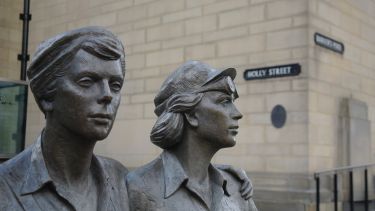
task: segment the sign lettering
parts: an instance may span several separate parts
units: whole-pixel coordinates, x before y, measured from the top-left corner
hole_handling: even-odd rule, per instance
[[[342,43],[325,36],[318,33],[315,33],[314,38],[315,43],[320,46],[328,49],[338,53],[343,54],[344,52],[344,44]]]
[[[294,76],[299,75],[301,71],[301,66],[298,64],[290,64],[286,65],[276,66],[259,68],[249,69],[245,70],[244,75],[244,79],[246,80],[250,80],[263,79],[279,77]]]

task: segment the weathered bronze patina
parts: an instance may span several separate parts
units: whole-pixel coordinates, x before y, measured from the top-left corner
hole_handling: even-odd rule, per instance
[[[241,181],[234,175],[218,168],[211,164],[211,159],[220,149],[235,146],[235,137],[238,131],[238,121],[242,116],[233,103],[238,96],[233,80],[236,74],[235,69],[231,68],[221,71],[212,68],[206,64],[196,61],[188,61],[175,71],[166,79],[154,101],[156,107],[155,112],[158,118],[151,132],[151,141],[164,150],[160,157],[148,164],[128,174],[127,181],[129,200],[131,210],[166,210],[170,211],[183,210],[220,210],[225,211],[229,210],[248,211],[257,210],[252,199],[245,200],[240,195]],[[250,184],[247,189],[252,189]]]
[[[42,43],[38,48],[28,70],[28,74],[31,89],[38,105],[46,118],[46,125],[34,144],[18,155],[0,166],[0,210],[49,210],[82,210],[86,211],[99,210],[129,210],[125,177],[128,172],[126,168],[117,161],[92,154],[96,142],[105,139],[111,130],[121,98],[120,92],[123,84],[125,72],[125,58],[123,45],[111,32],[99,27],[86,27],[58,35]],[[241,190],[235,190],[237,195],[241,192],[243,198],[249,198],[253,192],[249,180],[241,171],[237,171],[231,167],[222,166],[221,168],[241,179]],[[153,210],[158,207],[151,207],[140,210]],[[217,174],[222,171],[212,167]],[[174,169],[169,169],[170,174],[174,174]],[[148,183],[153,183],[156,178],[152,178]],[[229,177],[234,178],[227,173],[222,173]],[[150,192],[147,188],[141,192]]]
[[[86,27],[58,35],[42,43],[38,48],[28,70],[28,74],[31,89],[38,104],[46,119],[46,125],[35,143],[15,157],[0,166],[0,210],[128,210],[127,194],[124,178],[128,171],[121,164],[114,160],[94,155],[93,150],[96,142],[107,137],[112,127],[120,101],[121,96],[120,92],[124,79],[125,70],[124,49],[122,44],[111,32],[99,27]]]

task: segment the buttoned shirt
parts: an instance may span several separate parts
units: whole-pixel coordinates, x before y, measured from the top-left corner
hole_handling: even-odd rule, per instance
[[[42,153],[41,138],[39,137],[35,143],[15,157],[0,165],[0,210],[5,211],[9,210],[14,211],[22,210],[33,211],[46,210],[50,211],[52,210],[67,211],[76,210],[83,211],[88,210],[85,203],[77,203],[85,200],[82,195],[72,192],[59,185],[52,180],[47,169],[45,160]],[[118,162],[111,159],[93,155],[90,170],[95,179],[97,186],[98,199],[97,204],[97,210],[103,211],[128,210],[127,192],[125,182],[125,176],[128,170]]]
[[[207,196],[203,196],[197,191],[178,160],[172,153],[165,151],[158,158],[148,164],[133,171],[127,175],[127,186],[130,206],[130,210],[135,211],[197,211],[204,211],[208,210],[221,211],[256,211],[257,209],[252,199],[248,200],[244,200],[241,196],[239,191],[242,184],[237,179],[230,174],[211,165],[208,170],[212,195],[211,200],[207,200]]]

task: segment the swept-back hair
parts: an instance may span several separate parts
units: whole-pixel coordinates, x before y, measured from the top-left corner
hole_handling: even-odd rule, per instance
[[[234,86],[230,86],[228,79],[227,81],[223,78],[230,77],[232,81],[236,75],[236,70],[233,68],[228,68],[222,71],[215,69],[200,61],[187,61],[169,75],[162,85],[154,100],[155,107],[154,111],[158,118],[150,134],[151,142],[164,149],[170,148],[181,141],[187,122],[184,114],[189,114],[202,99],[204,92],[211,91],[230,91],[237,95]],[[219,83],[222,78],[225,83]]]
[[[162,114],[158,118],[151,132],[150,138],[152,143],[164,149],[170,148],[181,141],[186,122],[185,121],[184,113],[189,113],[201,100],[204,94],[200,93],[193,94],[192,92],[187,94],[178,94],[174,95],[169,98],[167,103],[166,108]]]

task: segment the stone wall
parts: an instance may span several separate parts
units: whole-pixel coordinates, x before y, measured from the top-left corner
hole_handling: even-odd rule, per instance
[[[374,161],[375,115],[375,2],[370,0],[165,0],[39,0],[32,1],[31,10],[33,18],[30,24],[30,46],[31,56],[37,44],[49,37],[67,30],[89,25],[104,26],[118,35],[125,44],[127,68],[126,78],[116,122],[110,136],[96,146],[96,153],[115,158],[131,168],[147,163],[160,153],[160,149],[150,143],[148,135],[155,120],[153,98],[166,76],[184,61],[195,59],[204,61],[218,68],[235,67],[238,72],[236,83],[240,96],[236,104],[245,117],[240,122],[240,130],[235,147],[220,151],[213,161],[242,167],[250,173],[255,185],[257,204],[265,210],[279,210],[283,207],[287,210],[301,210],[314,209],[310,205],[314,200],[314,184],[312,172],[348,164],[342,155],[347,152],[346,142],[355,141],[356,127],[344,127],[343,118],[351,119],[355,114],[342,115],[343,102],[359,102],[367,113],[360,119],[369,124],[369,131],[361,133],[361,140],[368,140],[371,151],[370,161]],[[253,81],[244,81],[243,76],[244,69],[285,64],[299,63],[303,69],[299,76]],[[44,125],[44,118],[31,97],[28,109],[27,144],[31,144]],[[313,42],[316,31],[344,43],[346,52],[342,55],[318,46]],[[287,120],[284,128],[276,129],[271,124],[270,111],[280,103],[287,110]],[[1,38],[17,39],[9,33],[0,32]],[[8,64],[3,58],[10,57],[1,51],[1,67]],[[2,73],[3,77],[14,77],[9,73]],[[354,130],[350,135],[346,133],[350,128]],[[0,45],[8,46],[4,41]]]
[[[20,80],[20,62],[18,62],[17,57],[21,52],[22,34],[22,22],[19,18],[19,14],[23,12],[23,1],[19,0],[2,0],[0,3],[0,78],[5,78],[15,80]]]
[[[236,104],[245,117],[240,122],[240,130],[236,147],[220,151],[213,161],[219,163],[225,163],[246,169],[253,179],[256,189],[256,199],[260,206],[268,204],[270,200],[287,207],[294,206],[295,201],[310,201],[308,194],[300,193],[310,189],[311,179],[308,174],[309,161],[308,134],[308,47],[309,43],[308,24],[308,0],[271,1],[261,0],[238,0],[232,1],[210,0],[162,0],[158,1],[146,0],[83,0],[74,2],[62,0],[40,0],[32,4],[33,20],[31,24],[31,49],[35,48],[36,44],[50,36],[66,30],[88,25],[99,25],[104,26],[116,33],[123,41],[126,47],[127,59],[127,70],[122,102],[115,125],[108,139],[98,144],[96,152],[119,160],[128,167],[136,167],[146,163],[153,159],[160,153],[160,149],[150,143],[148,135],[155,120],[153,98],[166,76],[184,61],[195,59],[202,60],[218,68],[234,67],[238,69],[237,85],[240,97]],[[297,77],[245,82],[243,76],[244,69],[290,63],[301,63],[302,73]],[[27,142],[31,144],[43,125],[43,119],[34,102],[30,106]],[[276,104],[281,104],[286,108],[288,115],[285,127],[277,129],[272,126],[270,120],[270,112]]]
[[[128,166],[135,167],[144,164],[156,156],[161,150],[149,143],[148,134],[155,120],[152,101],[162,82],[169,73],[186,60],[199,59],[219,68],[234,67],[238,68],[238,76],[236,80],[241,97],[236,104],[244,115],[236,147],[222,151],[215,157],[215,161],[229,163],[253,171],[282,172],[305,172],[307,168],[307,80],[307,55],[308,36],[307,19],[308,1],[261,1],[238,0],[234,1],[196,0],[163,0],[159,1],[141,0],[127,1],[105,0],[83,0],[75,2],[59,0],[40,1],[32,3],[33,20],[31,24],[31,50],[42,40],[52,35],[66,30],[88,25],[99,25],[104,26],[115,32],[125,43],[127,55],[127,70],[122,102],[114,128],[109,138],[97,147],[98,153],[117,158]],[[288,63],[297,62],[302,65],[302,73],[299,77],[249,82],[245,82],[242,76],[244,69],[254,67]],[[285,129],[276,129],[270,125],[270,110],[277,104],[284,104],[289,114]],[[28,141],[31,142],[39,129],[29,129]],[[42,118],[36,117],[37,123]]]
[[[328,1],[324,0],[309,0],[309,7],[309,88],[308,100],[309,110],[309,170],[325,169],[345,165],[351,165],[350,158],[343,160],[342,154],[346,152],[342,147],[348,135],[343,134],[340,116],[340,106],[347,99],[362,101],[367,108],[365,118],[371,122],[375,121],[375,48],[375,2],[371,1],[339,0]],[[316,31],[344,43],[346,52],[342,55],[317,46],[313,42],[313,36]],[[372,154],[369,159],[365,159],[362,163],[367,163],[374,161],[375,151],[375,144],[374,140],[375,124],[371,124],[371,132],[362,132],[356,137],[349,141],[354,142],[366,138],[371,140],[367,147],[365,144],[362,153],[372,147]],[[355,156],[363,156],[358,151]]]

